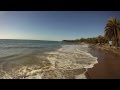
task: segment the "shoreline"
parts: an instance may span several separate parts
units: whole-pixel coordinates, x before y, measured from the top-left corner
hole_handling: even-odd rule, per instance
[[[93,45],[89,47],[91,48],[90,49],[89,53],[90,53],[94,56],[98,58],[98,63],[94,65],[94,66],[93,68],[89,68],[85,74],[88,80],[89,79],[116,79],[120,78],[120,49],[115,49],[114,47],[110,48],[107,44],[106,47],[104,44],[103,46],[97,45]]]

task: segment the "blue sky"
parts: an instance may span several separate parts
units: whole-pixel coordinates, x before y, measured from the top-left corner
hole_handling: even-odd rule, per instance
[[[116,18],[120,19],[120,11],[0,11],[0,39],[23,39],[42,40],[55,40],[60,41],[64,39],[78,39],[82,37],[85,38],[89,37],[93,37],[104,34],[104,28],[107,21],[111,16],[118,17]]]

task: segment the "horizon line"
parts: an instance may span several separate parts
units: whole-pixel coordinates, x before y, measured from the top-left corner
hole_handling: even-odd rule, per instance
[[[32,40],[45,41],[63,41],[61,40],[44,40],[32,39],[0,39],[1,40]]]

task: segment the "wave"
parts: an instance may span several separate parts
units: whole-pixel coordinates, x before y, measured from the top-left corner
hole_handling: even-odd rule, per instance
[[[59,51],[50,52],[48,58],[47,56],[48,60],[53,64],[51,65],[58,69],[69,70],[79,70],[91,68],[95,65],[94,64],[98,63],[97,61],[97,57],[93,57],[90,53],[86,52],[88,51],[88,45],[83,46],[79,45],[63,45],[65,46],[61,46],[63,47],[58,50]],[[77,73],[79,74],[74,76],[76,76],[75,78],[77,77],[78,79],[78,77],[82,79],[85,72],[81,73]]]
[[[36,57],[40,59],[41,65],[26,66],[22,66],[17,69],[12,69],[12,71],[8,73],[9,72],[6,72],[1,69],[2,76],[0,76],[0,77],[5,79],[6,78],[10,78],[25,79],[23,78],[30,79],[86,79],[85,72],[86,72],[88,68],[92,68],[94,65],[94,64],[98,63],[97,58],[98,57],[94,57],[89,53],[88,52],[88,45],[63,45],[61,48],[55,51],[50,52],[46,52],[45,55],[46,56],[38,56]],[[47,62],[49,62],[49,64],[44,64]],[[42,68],[41,66],[42,64]]]
[[[33,48],[37,49],[42,48],[46,48],[44,47],[38,47],[32,46],[34,47],[26,46],[22,47],[24,46],[15,46],[17,47],[13,46],[15,47],[12,46],[10,47],[0,47],[2,49],[12,49],[15,48],[15,49],[19,48],[17,49],[21,48],[19,49],[24,48],[31,48],[35,49]]]

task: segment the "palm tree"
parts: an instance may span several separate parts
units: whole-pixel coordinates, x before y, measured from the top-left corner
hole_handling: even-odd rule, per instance
[[[120,20],[116,19],[118,18],[112,17],[108,20],[108,21],[105,27],[105,36],[104,34],[105,38],[105,39],[115,41],[116,48],[117,46],[118,48],[118,44],[120,39]]]

